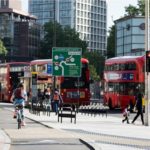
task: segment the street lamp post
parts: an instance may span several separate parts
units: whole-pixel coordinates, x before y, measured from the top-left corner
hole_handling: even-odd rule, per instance
[[[145,55],[147,51],[150,50],[150,8],[149,10],[150,4],[150,0],[145,0]],[[145,100],[146,98],[145,105],[145,125],[148,126],[149,126],[150,120],[149,121],[150,105],[150,91],[149,93],[150,89],[150,76],[148,71],[146,72],[145,73]],[[146,66],[146,65],[150,65],[146,63],[148,61],[145,61],[145,67],[145,68],[150,66]]]
[[[56,11],[55,13],[56,9],[56,1],[55,0],[53,1],[54,5],[53,4],[54,8],[54,12],[53,25],[53,47],[56,47]],[[54,93],[54,89],[56,88],[56,78],[57,77],[53,76],[53,91]]]

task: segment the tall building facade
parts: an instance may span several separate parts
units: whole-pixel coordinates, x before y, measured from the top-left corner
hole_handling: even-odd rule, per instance
[[[145,18],[141,16],[128,16],[119,19],[115,21],[116,33],[116,56],[136,56],[144,55],[145,53]]]
[[[40,42],[40,24],[39,26],[36,22],[36,17],[29,14],[15,9],[9,8],[0,8],[0,37],[4,44],[8,52],[7,55],[6,60],[11,61],[26,61],[34,59],[32,58],[37,58],[40,46],[39,44]]]
[[[75,28],[75,29],[79,34],[81,39],[87,42],[89,51],[94,51],[96,50],[103,55],[105,55],[106,51],[106,26],[107,26],[106,22],[107,18],[106,17],[107,15],[106,0],[29,0],[29,12],[34,15],[39,19],[36,21],[43,25],[47,22],[56,20],[59,23],[63,26],[68,26],[68,24],[71,28]]]
[[[0,0],[0,8],[13,8],[14,9],[21,10],[21,0]]]

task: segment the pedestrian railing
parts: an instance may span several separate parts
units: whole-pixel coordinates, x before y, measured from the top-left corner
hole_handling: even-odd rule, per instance
[[[64,103],[60,105],[58,113],[58,123],[60,118],[61,118],[61,124],[62,122],[62,118],[70,118],[71,120],[71,124],[72,122],[73,117],[74,119],[74,123],[76,123],[76,105],[72,104],[68,104]]]
[[[101,103],[97,102],[90,102],[90,104],[88,105],[84,105],[84,104],[79,107],[79,112],[83,114],[87,114],[92,116],[93,114],[93,116],[100,115],[104,116],[104,114],[107,118],[108,112],[108,108],[102,105]]]

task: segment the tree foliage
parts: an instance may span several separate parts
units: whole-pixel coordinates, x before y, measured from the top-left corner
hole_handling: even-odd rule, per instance
[[[126,12],[125,16],[135,16],[139,15],[144,16],[145,14],[145,1],[143,0],[138,0],[138,2],[137,6],[130,5],[127,7],[125,7],[125,12]],[[110,26],[109,32],[108,30],[109,34],[107,40],[107,57],[110,58],[115,56],[115,26],[114,24],[111,28]]]
[[[7,50],[3,43],[1,39],[0,40],[0,55],[6,55],[7,54]]]
[[[95,69],[94,68],[95,68],[97,75],[97,76],[102,77],[104,68],[104,64],[105,58],[102,56],[97,52],[86,52],[84,55],[84,57],[88,59],[89,61],[89,63],[92,67],[90,68],[92,69],[93,66],[93,68],[93,70],[92,70],[89,71],[91,72]],[[93,74],[92,78],[95,78],[95,75]]]
[[[114,24],[112,27],[111,26],[108,32],[109,32],[109,35],[107,39],[107,58],[115,57],[115,26]]]
[[[137,7],[132,5],[130,5],[127,7],[125,7],[125,10],[126,14],[124,15],[131,16],[138,16],[136,15],[144,16],[145,14],[145,0],[138,0],[138,2]]]
[[[91,78],[95,81],[99,81],[100,80],[100,76],[97,74],[96,69],[93,65],[89,65],[90,75]]]
[[[76,32],[75,29],[70,28],[69,26],[63,27],[58,23],[56,21],[55,24],[53,22],[49,22],[45,24],[44,29],[45,35],[44,33],[44,38],[41,43],[41,48],[40,57],[43,58],[51,58],[52,51],[52,47],[81,47],[83,54],[86,51],[87,47],[87,43],[79,38],[79,33]]]

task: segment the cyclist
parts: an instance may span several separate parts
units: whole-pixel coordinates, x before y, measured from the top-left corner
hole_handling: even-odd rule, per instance
[[[25,102],[27,99],[27,95],[25,89],[24,91],[24,87],[22,83],[20,83],[16,89],[14,91],[11,97],[11,101],[12,103],[14,99],[14,106],[21,104],[23,107],[21,111],[22,115],[22,125],[24,126],[25,125],[24,116],[24,108],[23,110],[25,103]],[[15,109],[14,118],[16,118],[16,111]]]

